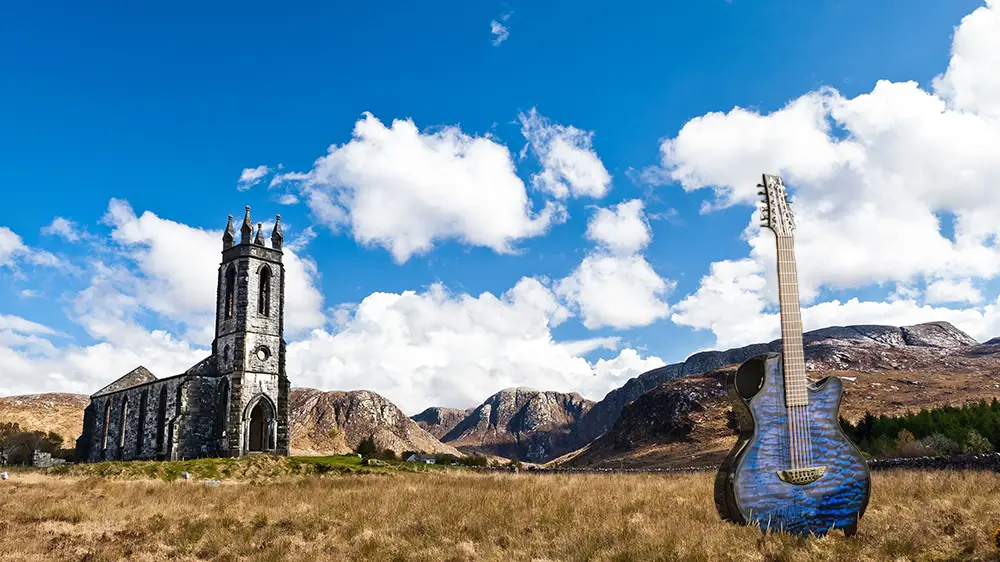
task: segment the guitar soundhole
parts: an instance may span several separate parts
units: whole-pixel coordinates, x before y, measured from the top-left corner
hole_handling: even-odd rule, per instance
[[[762,361],[746,361],[738,370],[735,377],[735,383],[738,394],[745,400],[749,400],[759,393],[764,384],[764,365]]]

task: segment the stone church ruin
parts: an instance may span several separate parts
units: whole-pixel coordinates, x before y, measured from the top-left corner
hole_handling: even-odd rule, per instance
[[[283,339],[284,271],[282,260],[282,234],[279,214],[267,247],[260,222],[255,235],[248,205],[237,245],[231,215],[223,237],[222,260],[218,271],[215,334],[211,355],[179,375],[159,379],[141,365],[92,395],[85,411],[83,433],[77,441],[77,459],[82,462],[109,460],[179,460],[203,457],[235,457],[258,453],[289,454],[288,411],[289,382],[285,370],[285,343]]]

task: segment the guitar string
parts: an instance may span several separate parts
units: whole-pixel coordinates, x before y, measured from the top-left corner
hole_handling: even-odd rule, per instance
[[[791,444],[791,456],[790,460],[792,470],[797,469],[799,464],[799,439],[794,390],[792,388],[792,372],[789,354],[790,350],[787,326],[787,321],[782,323],[782,339],[784,355],[783,370],[787,414],[789,419],[789,428]],[[780,272],[785,255],[781,237],[777,235],[778,264]],[[785,290],[782,276],[778,276],[779,291],[779,308],[783,299],[781,297],[785,296]]]
[[[803,370],[800,374],[797,367],[804,364],[804,356],[799,337],[794,337],[801,332],[801,316],[794,314],[797,310],[793,305],[792,299],[797,301],[797,272],[794,267],[794,251],[791,240],[784,241],[778,236],[778,260],[793,269],[784,272],[791,277],[787,279],[779,279],[779,296],[784,296],[787,301],[783,335],[786,364],[791,363],[784,373],[786,377],[785,394],[791,396],[792,406],[786,405],[789,416],[789,431],[791,439],[791,462],[794,468],[812,465],[811,428],[807,404],[799,404],[807,399]]]
[[[791,288],[793,295],[793,303],[797,306],[793,307],[793,320],[798,324],[793,326],[795,335],[802,333],[801,314],[798,307],[799,301],[798,289],[797,268],[795,267],[794,240],[789,236],[788,258],[792,266],[791,277],[792,275]],[[802,417],[805,423],[804,432],[804,438],[806,449],[807,466],[812,466],[813,462],[810,417],[808,411],[808,402],[802,406]],[[802,372],[797,379],[804,402],[807,397],[805,370],[804,351],[800,335],[795,338],[796,352],[800,361],[797,365],[802,365]]]

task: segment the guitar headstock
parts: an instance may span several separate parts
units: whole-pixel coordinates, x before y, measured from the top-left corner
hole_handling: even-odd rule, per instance
[[[790,236],[794,230],[794,215],[791,209],[790,202],[782,178],[776,175],[763,174],[763,184],[758,185],[759,190],[758,194],[762,196],[761,218],[762,226],[770,229],[777,235]]]

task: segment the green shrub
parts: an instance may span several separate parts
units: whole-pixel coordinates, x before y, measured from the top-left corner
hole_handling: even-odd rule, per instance
[[[369,457],[375,454],[377,450],[373,435],[360,442],[356,449],[356,453],[362,455],[362,457]]]

